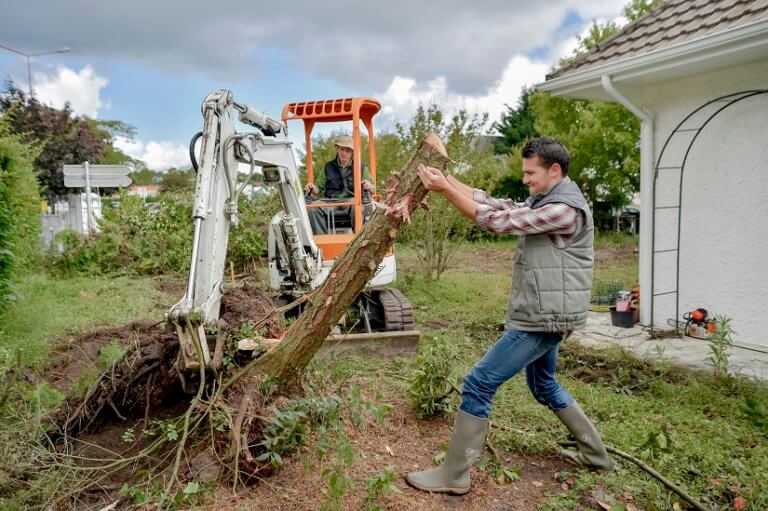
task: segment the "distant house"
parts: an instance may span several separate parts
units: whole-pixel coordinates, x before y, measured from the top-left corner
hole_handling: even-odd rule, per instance
[[[160,187],[156,185],[134,185],[129,187],[127,194],[132,195],[138,196],[144,199],[151,197],[156,197],[160,191]]]
[[[641,192],[640,245],[641,324],[667,327],[667,321],[697,307],[732,318],[736,342],[768,351],[765,309],[768,304],[768,3],[764,0],[669,0],[594,48],[551,73],[536,89],[560,96],[620,102],[641,119]]]

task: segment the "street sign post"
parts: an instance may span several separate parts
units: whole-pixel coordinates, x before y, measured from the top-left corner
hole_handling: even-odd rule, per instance
[[[125,187],[130,185],[133,181],[126,175],[132,171],[127,165],[90,165],[87,161],[80,165],[63,165],[64,183],[66,187],[75,188],[85,188],[86,195],[87,215],[87,225],[86,229],[88,236],[91,231],[91,217],[92,219],[90,198],[91,192],[91,187]]]

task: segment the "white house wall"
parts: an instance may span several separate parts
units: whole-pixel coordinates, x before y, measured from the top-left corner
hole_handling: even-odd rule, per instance
[[[768,330],[764,312],[768,302],[768,93],[734,104],[716,116],[699,134],[688,156],[683,180],[680,267],[680,315],[697,307],[732,318],[736,342],[768,348]],[[753,63],[673,81],[649,85],[644,88],[643,106],[654,113],[655,121],[655,156],[659,157],[664,143],[678,124],[690,113],[708,101],[727,94],[753,89],[768,89],[768,60]],[[677,209],[656,210],[655,250],[675,249],[677,239]],[[675,287],[677,255],[674,251],[655,255],[654,292],[672,291]],[[675,206],[678,200],[679,170],[659,170],[656,206]],[[675,294],[654,298],[654,324],[662,325],[675,316]],[[661,163],[678,161],[694,132],[679,135],[670,145]]]

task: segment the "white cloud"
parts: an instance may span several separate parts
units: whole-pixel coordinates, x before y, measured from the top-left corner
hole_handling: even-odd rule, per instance
[[[114,146],[121,151],[133,158],[143,161],[150,169],[157,170],[167,170],[172,167],[179,168],[186,168],[190,166],[188,148],[181,144],[170,142],[160,142],[152,141],[145,143],[136,139],[129,139],[117,136],[114,141]]]
[[[66,43],[76,49],[79,58],[116,59],[171,73],[202,73],[215,81],[252,80],[255,74],[266,76],[277,61],[295,71],[366,90],[381,90],[397,75],[424,82],[445,76],[453,91],[478,94],[500,76],[508,60],[517,54],[526,54],[570,35],[572,23],[564,34],[561,27],[566,20],[613,19],[627,0],[493,0],[485,2],[446,0],[439,3],[393,0],[367,3],[338,0],[303,2],[298,10],[295,2],[262,2],[256,12],[250,0],[230,0],[224,10],[210,2],[136,0],[132,2],[85,2],[89,5],[74,6],[67,2],[44,0],[36,2],[6,2],[0,22],[3,38],[28,48],[40,50],[61,45],[61,31],[50,30],[51,22],[67,28]],[[146,12],[151,12],[153,23],[147,23]],[[232,41],[238,41],[234,51]]]
[[[505,68],[500,79],[483,93],[478,95],[460,94],[451,91],[446,78],[442,77],[420,84],[414,79],[398,76],[393,79],[386,91],[378,96],[383,104],[382,113],[385,122],[404,121],[411,117],[419,105],[438,104],[443,108],[452,111],[464,108],[470,113],[488,113],[490,122],[497,120],[502,112],[506,110],[505,104],[515,105],[523,87],[532,85],[542,81],[550,67],[548,64],[531,60],[527,57],[518,55],[511,59]]]
[[[573,56],[574,52],[579,46],[579,40],[577,36],[572,36],[558,41],[552,48],[550,53],[552,62],[556,65],[561,59]]]
[[[96,118],[101,107],[108,107],[100,98],[101,89],[109,83],[108,79],[98,75],[90,65],[87,65],[79,71],[62,66],[58,67],[55,73],[49,74],[42,72],[34,72],[33,86],[35,93],[40,101],[58,108],[62,108],[66,102],[69,102],[73,111],[77,115],[85,115]]]

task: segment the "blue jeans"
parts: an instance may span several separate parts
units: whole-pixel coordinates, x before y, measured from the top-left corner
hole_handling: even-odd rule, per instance
[[[481,360],[477,362],[464,379],[460,410],[477,417],[488,418],[490,414],[494,395],[501,385],[525,368],[527,383],[535,399],[555,412],[562,410],[575,400],[568,391],[555,380],[556,366],[559,344],[562,338],[561,333],[530,332],[507,330]]]

